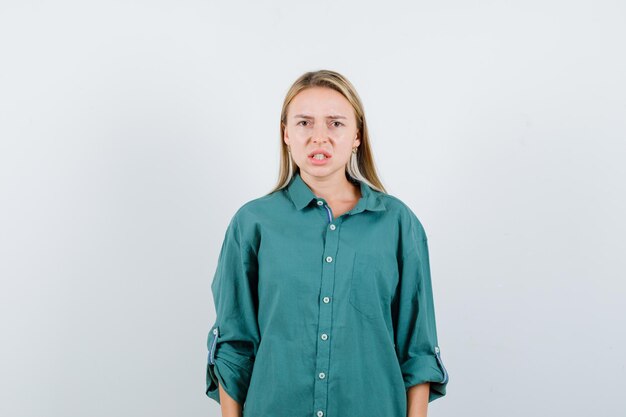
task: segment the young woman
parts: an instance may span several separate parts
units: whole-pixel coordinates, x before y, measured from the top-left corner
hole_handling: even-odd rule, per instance
[[[427,239],[423,226],[411,209],[396,197],[386,193],[376,173],[363,108],[353,85],[336,71],[322,70],[303,74],[288,91],[281,114],[281,162],[278,185],[270,193],[243,204],[233,216],[227,228],[211,288],[216,310],[216,320],[209,333],[206,394],[221,404],[223,417],[401,417],[426,416],[428,403],[445,395],[449,377],[441,358],[438,342],[430,273]]]

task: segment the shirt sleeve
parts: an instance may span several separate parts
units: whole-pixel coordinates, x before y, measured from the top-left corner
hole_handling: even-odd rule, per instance
[[[208,353],[206,379],[206,395],[220,403],[218,381],[225,391],[243,407],[250,383],[254,362],[260,339],[257,317],[258,301],[257,285],[258,277],[258,265],[256,259],[256,253],[252,248],[249,239],[244,238],[236,214],[228,225],[218,259],[218,264],[211,286],[217,319],[209,332],[207,340]]]
[[[413,215],[409,220],[410,227],[406,227],[402,237],[402,259],[400,263],[400,280],[398,284],[398,292],[393,302],[394,334],[397,354],[405,385],[407,390],[414,385],[426,382],[430,382],[429,402],[445,395],[449,377],[442,361],[437,335],[433,296],[430,272],[428,245],[426,234],[419,220]]]

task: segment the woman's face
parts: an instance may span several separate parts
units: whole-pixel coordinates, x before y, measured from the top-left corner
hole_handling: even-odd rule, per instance
[[[292,157],[299,168],[311,176],[327,177],[341,169],[342,175],[351,156],[352,148],[360,144],[354,111],[352,106],[344,96],[331,88],[321,87],[310,87],[297,94],[288,106],[287,119],[284,135],[284,141],[290,148]],[[326,157],[317,160],[313,155],[321,151]]]

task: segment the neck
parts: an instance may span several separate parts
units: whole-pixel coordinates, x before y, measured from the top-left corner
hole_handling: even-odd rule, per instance
[[[302,179],[309,187],[317,197],[321,197],[328,201],[351,201],[360,198],[360,188],[358,184],[355,184],[348,180],[345,173],[340,170],[336,172],[324,177],[310,175],[306,172],[300,171],[300,175]]]

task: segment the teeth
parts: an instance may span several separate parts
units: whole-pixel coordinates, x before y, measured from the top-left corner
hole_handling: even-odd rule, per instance
[[[315,159],[319,159],[318,160],[324,159],[326,158],[324,154],[317,154],[313,155],[314,160]]]

